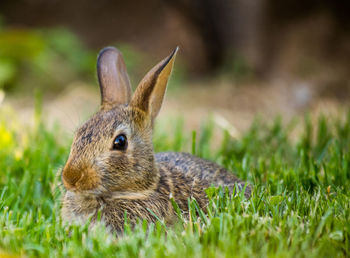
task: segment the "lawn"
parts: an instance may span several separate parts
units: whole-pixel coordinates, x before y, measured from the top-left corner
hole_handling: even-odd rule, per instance
[[[154,138],[155,151],[173,150],[193,152],[197,155],[217,162],[251,183],[254,187],[252,196],[248,201],[241,195],[233,196],[221,189],[207,189],[210,202],[207,215],[198,210],[194,200],[189,200],[191,215],[189,220],[184,220],[179,210],[179,223],[173,227],[168,227],[161,222],[149,225],[142,220],[134,230],[125,224],[125,235],[119,238],[109,235],[102,225],[89,233],[88,226],[64,226],[60,218],[60,201],[61,189],[59,173],[69,152],[70,138],[57,127],[48,130],[41,119],[39,107],[32,126],[27,126],[16,120],[16,114],[7,110],[0,110],[0,254],[53,257],[57,256],[80,257],[164,257],[249,257],[253,256],[288,257],[345,257],[350,255],[350,112],[346,119],[320,117],[317,123],[311,123],[309,117],[284,127],[278,118],[271,125],[257,120],[248,132],[244,133],[240,139],[232,139],[227,135],[217,143],[213,132],[213,124],[209,119],[198,133],[184,131],[180,120],[171,132],[158,125]],[[303,126],[302,134],[290,137],[296,126]]]

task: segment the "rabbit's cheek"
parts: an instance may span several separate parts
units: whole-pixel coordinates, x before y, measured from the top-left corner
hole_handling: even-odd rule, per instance
[[[105,188],[110,190],[110,188],[116,186],[114,185],[119,185],[121,178],[124,178],[125,171],[127,171],[129,162],[126,154],[119,151],[112,151],[107,154],[102,155],[96,158],[94,165],[96,169],[102,186]]]

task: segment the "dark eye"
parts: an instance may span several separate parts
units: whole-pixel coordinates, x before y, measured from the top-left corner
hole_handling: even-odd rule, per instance
[[[113,143],[113,150],[125,150],[127,147],[127,139],[125,135],[123,134],[121,134],[117,136],[116,137]]]

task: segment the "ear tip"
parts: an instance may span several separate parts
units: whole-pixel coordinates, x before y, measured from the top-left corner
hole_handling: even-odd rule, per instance
[[[103,56],[108,53],[112,53],[116,55],[121,55],[121,52],[116,48],[112,46],[106,46],[108,47],[103,47],[105,48],[101,49],[98,55],[98,59],[99,61],[102,57]]]
[[[180,46],[176,46],[171,55],[172,56],[176,55],[180,48],[178,47]]]
[[[165,59],[162,61],[165,61],[163,65],[163,67],[169,63],[171,61],[169,60],[174,60],[176,56],[179,49],[179,46],[176,46],[176,47],[169,56]]]
[[[101,49],[100,53],[102,53],[106,51],[111,51],[120,52],[116,47],[112,46],[106,46],[108,47],[103,47],[105,48]]]

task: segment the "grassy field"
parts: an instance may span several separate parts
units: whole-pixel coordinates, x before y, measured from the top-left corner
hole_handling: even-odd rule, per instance
[[[203,125],[202,131],[195,133],[183,131],[180,120],[172,131],[166,131],[158,127],[154,139],[156,151],[173,150],[182,150],[192,152],[199,156],[216,161],[250,182],[254,187],[253,196],[247,201],[242,195],[232,196],[219,189],[207,189],[211,204],[206,215],[197,209],[195,201],[189,201],[191,212],[191,219],[186,221],[179,215],[179,224],[172,228],[167,227],[160,221],[156,224],[148,225],[144,220],[133,230],[126,224],[126,234],[118,239],[107,234],[103,226],[97,227],[95,231],[88,232],[87,226],[63,226],[60,217],[60,179],[57,173],[64,163],[69,151],[69,139],[57,128],[48,130],[41,121],[39,108],[36,114],[34,126],[27,127],[18,122],[10,111],[0,111],[0,254],[53,257],[57,256],[80,257],[140,257],[249,257],[253,256],[288,257],[345,257],[350,255],[350,113],[344,121],[320,118],[318,124],[314,128],[308,118],[298,122],[304,125],[303,133],[296,140],[291,141],[289,136],[294,126],[283,127],[278,119],[271,126],[258,121],[238,140],[224,138],[219,148],[214,149],[210,145],[216,140],[212,134],[213,123],[208,122]]]

